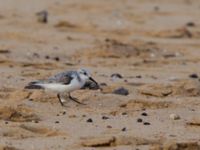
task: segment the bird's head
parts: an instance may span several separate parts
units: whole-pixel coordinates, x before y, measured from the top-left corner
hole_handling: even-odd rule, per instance
[[[88,70],[84,69],[80,69],[77,71],[81,79],[85,81],[90,80],[96,84],[98,85],[98,84],[91,76],[90,72]]]

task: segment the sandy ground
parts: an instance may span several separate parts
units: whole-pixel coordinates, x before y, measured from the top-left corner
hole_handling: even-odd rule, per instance
[[[94,0],[31,0],[0,0],[0,110],[0,150],[14,150],[18,149],[27,150],[61,150],[92,150],[96,149],[111,150],[165,150],[200,149],[200,98],[200,84],[198,80],[200,60],[200,16],[200,0]],[[83,67],[90,69],[94,77],[102,86],[102,90],[82,90],[71,93],[88,105],[82,106],[68,100],[63,108],[59,103],[55,94],[42,91],[30,90],[24,90],[24,86],[29,82],[34,80],[43,79],[62,71],[76,69]],[[45,10],[49,13],[47,23],[38,22],[36,13]],[[113,90],[123,87],[129,91],[127,96],[114,94]],[[119,73],[124,78],[111,78],[112,73]]]

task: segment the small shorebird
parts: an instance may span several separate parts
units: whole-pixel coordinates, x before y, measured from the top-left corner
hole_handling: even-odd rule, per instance
[[[91,77],[89,72],[87,70],[83,69],[80,69],[76,71],[68,71],[57,74],[45,80],[42,80],[31,82],[26,86],[25,85],[25,89],[43,89],[52,91],[57,93],[57,96],[61,105],[63,106],[64,104],[62,103],[66,100],[63,99],[61,94],[65,93],[65,92],[69,94],[69,99],[70,99],[80,104],[85,104],[80,102],[79,102],[77,98],[72,97],[70,94],[70,92],[80,89],[85,85],[86,81],[90,80],[96,84],[97,85],[99,84]]]

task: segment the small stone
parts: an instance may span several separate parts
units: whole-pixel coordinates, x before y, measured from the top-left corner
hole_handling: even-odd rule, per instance
[[[176,114],[170,114],[169,118],[170,116],[170,119],[175,120],[179,120],[180,118],[180,116]]]
[[[112,93],[116,94],[121,95],[127,96],[129,94],[128,90],[123,87],[121,87],[119,88],[114,90]]]
[[[112,126],[111,125],[107,125],[107,128],[112,128]]]
[[[101,83],[98,85],[103,86],[107,86],[107,84],[105,83]]]
[[[149,122],[145,122],[142,124],[146,125],[150,125],[150,123]]]
[[[190,78],[198,78],[198,75],[194,73],[194,74],[189,75]]]
[[[39,121],[37,120],[35,120],[34,123],[39,123]]]
[[[103,116],[102,119],[105,120],[109,119],[109,117],[105,116]]]
[[[142,78],[142,76],[141,75],[137,75],[136,78]]]
[[[127,115],[127,112],[123,112],[122,115]]]
[[[93,121],[90,117],[87,121],[87,122],[92,123]]]
[[[66,111],[62,111],[64,112],[61,114],[65,115],[66,113]]]
[[[47,55],[46,54],[45,59],[49,59],[51,58]]]
[[[60,123],[58,122],[60,121],[55,121],[56,124]]]
[[[48,12],[46,10],[42,10],[44,11],[41,11],[37,13],[36,14],[38,22],[43,23],[47,23],[48,21]]]
[[[137,121],[139,123],[143,122],[144,121],[140,118],[138,118]]]
[[[124,127],[124,129],[123,127],[121,131],[124,131],[122,132],[126,131],[126,127]]]
[[[186,26],[190,27],[194,27],[195,25],[195,23],[193,22],[190,22],[186,23]]]
[[[7,120],[6,122],[5,120],[5,124],[8,124]]]
[[[60,58],[58,57],[54,57],[55,62],[56,61],[60,61]]]
[[[140,115],[144,116],[148,116],[149,115],[145,112],[144,112]]]
[[[123,78],[122,75],[119,74],[119,73],[115,73],[110,76],[113,78],[121,78],[119,79]]]

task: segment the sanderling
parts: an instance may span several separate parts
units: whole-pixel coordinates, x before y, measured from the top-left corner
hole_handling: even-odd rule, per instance
[[[90,80],[91,81],[98,85],[98,83],[91,77],[89,72],[87,70],[83,69],[80,69],[76,71],[68,71],[57,74],[45,80],[42,80],[31,82],[26,86],[25,85],[25,89],[43,89],[52,91],[57,93],[57,96],[61,105],[63,106],[64,105],[63,102],[65,101],[62,96],[63,93],[68,93],[69,99],[70,99],[80,104],[85,104],[80,102],[79,102],[77,98],[72,97],[70,94],[70,92],[80,89],[84,86],[86,82]]]

